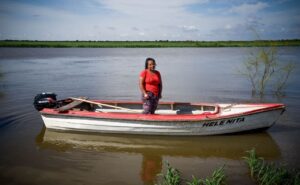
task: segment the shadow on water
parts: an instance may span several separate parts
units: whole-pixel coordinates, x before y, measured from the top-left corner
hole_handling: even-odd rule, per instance
[[[61,132],[50,130],[43,128],[39,135],[36,138],[36,143],[39,149],[45,150],[47,149],[54,150],[58,152],[63,152],[77,150],[89,150],[105,152],[120,153],[129,153],[140,154],[143,156],[140,173],[141,180],[145,183],[152,183],[155,179],[157,174],[162,172],[164,156],[173,157],[183,157],[214,158],[223,158],[231,160],[241,160],[241,156],[245,156],[245,151],[255,148],[258,155],[270,159],[276,159],[281,156],[280,151],[277,145],[270,135],[266,132],[247,133],[235,135],[209,136],[193,137],[156,136],[123,135],[101,134],[94,134],[67,132]]]

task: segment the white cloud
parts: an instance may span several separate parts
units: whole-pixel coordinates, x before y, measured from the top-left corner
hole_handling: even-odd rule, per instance
[[[244,30],[250,26],[257,26],[261,29],[270,27],[275,24],[282,26],[287,22],[290,24],[299,21],[299,13],[294,12],[292,18],[289,12],[285,12],[285,16],[278,17],[274,12],[264,12],[271,4],[259,2],[255,3],[245,3],[231,8],[228,13],[222,13],[226,8],[218,6],[214,7],[208,0],[167,0],[163,1],[159,0],[146,1],[138,0],[86,0],[84,4],[89,5],[84,10],[92,9],[92,12],[84,12],[68,11],[64,9],[42,6],[18,3],[0,4],[0,12],[0,39],[21,39],[54,40],[223,40],[233,40],[236,38],[246,37]],[[197,8],[192,12],[186,7],[192,7],[196,4],[204,10],[206,5],[210,5],[207,14]],[[264,14],[258,16],[258,12]],[[228,8],[230,4],[226,4]]]
[[[260,11],[270,6],[266,3],[262,2],[258,2],[254,4],[247,4],[245,3],[241,5],[237,6],[234,7],[229,10],[229,12],[235,13],[243,15],[250,15],[255,14]]]
[[[185,25],[181,27],[184,31],[199,31],[198,27],[197,29],[196,26],[193,25],[187,26]]]
[[[170,1],[152,0],[151,1],[145,0],[147,1],[139,0],[128,0],[124,1],[120,0],[95,0],[97,1],[108,9],[113,10],[117,12],[126,14],[131,15],[142,14],[146,16],[151,16],[146,14],[151,13],[149,14],[153,13],[166,14],[177,11],[182,10],[184,6],[185,6],[197,3],[206,3],[209,1],[207,0],[174,0]]]
[[[226,24],[225,27],[225,29],[229,30],[230,29],[233,27],[229,24]]]

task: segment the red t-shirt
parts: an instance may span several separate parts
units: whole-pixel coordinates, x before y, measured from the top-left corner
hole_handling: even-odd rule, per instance
[[[146,91],[149,91],[153,93],[154,93],[157,97],[160,91],[159,86],[161,83],[161,76],[159,72],[160,71],[155,71],[154,73],[150,72],[149,71],[145,69],[140,73],[140,77],[144,78],[145,88]]]

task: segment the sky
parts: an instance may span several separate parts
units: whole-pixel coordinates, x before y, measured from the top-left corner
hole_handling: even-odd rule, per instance
[[[300,0],[0,0],[0,40],[10,39],[15,40],[116,40],[124,41],[129,40],[137,41],[141,40],[145,41],[158,40],[197,40],[204,41],[269,39],[273,40],[282,39],[300,39]]]

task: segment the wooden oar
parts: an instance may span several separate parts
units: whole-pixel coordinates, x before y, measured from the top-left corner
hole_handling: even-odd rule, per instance
[[[84,102],[93,104],[102,106],[109,107],[117,109],[124,110],[136,113],[141,113],[138,111],[122,107],[112,105],[101,103],[88,100],[79,98],[70,97],[70,99]]]

